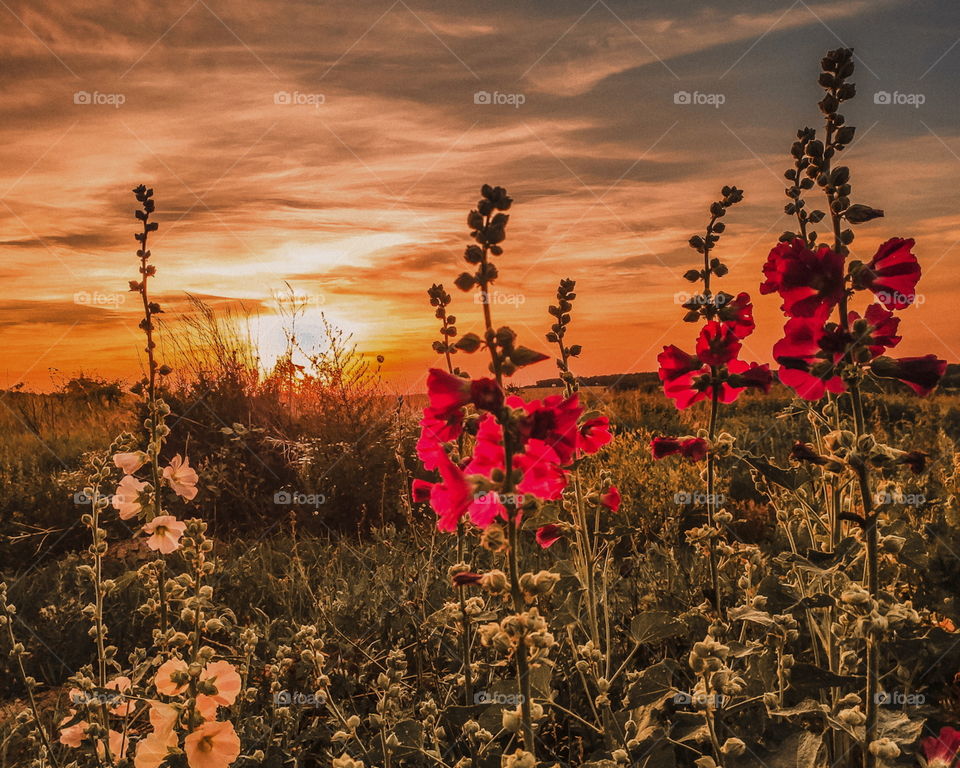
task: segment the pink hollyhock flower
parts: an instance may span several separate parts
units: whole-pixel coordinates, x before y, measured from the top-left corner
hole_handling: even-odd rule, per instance
[[[755,322],[753,316],[753,306],[748,293],[742,292],[731,300],[718,306],[718,319],[725,325],[729,327],[737,338],[742,339],[750,335],[755,328]],[[728,297],[729,294],[722,294]]]
[[[433,487],[433,483],[420,479],[414,479],[412,483],[412,490],[411,492],[413,503],[425,503],[429,502],[431,488]]]
[[[111,501],[113,508],[117,510],[121,519],[127,520],[137,516],[143,507],[139,501],[139,496],[147,484],[128,474],[121,480]]]
[[[844,270],[844,258],[823,244],[814,251],[809,249],[801,237],[788,242],[781,242],[772,249],[763,268],[765,280],[760,287],[761,294],[779,293],[783,300],[782,311],[793,317],[812,317],[824,308],[831,308],[840,302],[845,293]]]
[[[564,537],[562,528],[558,525],[550,523],[537,529],[535,537],[538,544],[545,550]]]
[[[134,701],[122,696],[117,696],[117,704],[109,709],[110,713],[122,717],[128,716],[134,710]],[[132,684],[129,677],[120,676],[110,681],[106,684],[106,688],[117,691],[120,694],[130,690]]]
[[[822,315],[811,317],[796,317],[789,320],[784,327],[785,336],[773,346],[774,357],[780,365],[778,376],[781,383],[793,389],[799,397],[809,400],[819,400],[828,391],[837,394],[846,391],[846,385],[836,372],[835,367],[843,353],[824,355],[822,345],[825,334]]]
[[[472,523],[480,528],[485,529],[499,519],[507,520],[508,516],[506,507],[502,504],[499,493],[493,491],[476,494],[469,508],[469,516]]]
[[[198,476],[196,472],[189,464],[189,458],[184,458],[177,454],[171,461],[169,465],[163,469],[163,477],[175,493],[188,501],[193,500],[198,492],[196,485],[198,481]]]
[[[226,707],[232,705],[236,700],[241,688],[241,678],[233,665],[223,659],[207,663],[200,676],[201,682],[213,685],[216,689],[216,694],[208,694],[218,705]]]
[[[240,753],[240,741],[231,722],[205,722],[185,738],[184,747],[189,768],[226,768],[236,760]]]
[[[734,332],[732,326],[715,321],[710,321],[704,325],[697,340],[696,347],[697,358],[706,365],[721,366],[737,358],[741,347],[741,341]]]
[[[927,768],[952,768],[960,750],[960,730],[945,725],[940,731],[938,736],[931,736],[922,740],[921,744],[926,760]]]
[[[155,518],[144,525],[143,531],[149,535],[146,543],[149,548],[164,554],[169,554],[180,548],[180,539],[186,527],[185,523],[179,521],[171,515],[162,515]]]
[[[517,491],[524,494],[529,494],[537,498],[547,500],[555,500],[560,498],[567,483],[567,474],[561,467],[561,459],[553,447],[543,440],[531,439],[526,442],[525,452],[515,457],[514,466],[522,472],[522,478],[517,484]]]
[[[154,685],[159,693],[169,696],[174,696],[186,690],[188,683],[186,677],[188,666],[182,659],[174,657],[165,662],[158,668],[154,678]]]
[[[158,768],[168,756],[171,750],[178,748],[179,739],[176,733],[171,730],[163,733],[152,732],[138,742],[134,759],[134,768]]]
[[[430,414],[438,418],[445,419],[449,414],[458,410],[471,403],[481,410],[494,411],[498,410],[503,406],[504,394],[494,379],[484,378],[471,381],[438,369],[430,369],[427,382]]]
[[[766,395],[770,390],[773,379],[768,364],[748,363],[738,360],[728,363],[729,383],[725,385],[734,391],[734,400],[743,388],[761,389]]]
[[[896,379],[906,384],[918,394],[924,396],[933,391],[945,373],[947,362],[931,354],[926,356],[901,358],[897,359],[884,356],[878,357],[872,362],[870,367],[872,372],[879,377]]]
[[[848,322],[855,342],[867,345],[872,359],[883,354],[885,350],[895,347],[901,341],[901,337],[896,335],[900,319],[894,316],[893,312],[885,308],[882,304],[874,303],[868,307],[862,319],[856,312],[849,312],[848,317]]]
[[[494,470],[504,471],[505,465],[505,453],[502,440],[502,429],[492,414],[486,414],[480,419],[472,457],[465,469],[465,474],[470,475],[478,474],[490,479]]]
[[[578,421],[583,409],[579,404],[578,395],[575,394],[568,398],[557,395],[552,395],[540,400],[525,402],[519,397],[510,397],[506,403],[513,408],[526,410],[526,415],[522,420],[519,427],[521,438],[525,443],[531,439],[545,441],[556,453],[560,464],[567,465],[573,460],[578,442]]]
[[[611,442],[613,437],[609,430],[609,419],[605,416],[597,416],[584,420],[579,426],[579,434],[577,447],[582,453],[590,455],[597,453],[603,446]]]
[[[462,470],[443,452],[438,452],[436,456],[441,479],[430,488],[430,504],[438,516],[438,530],[455,532],[460,520],[470,507],[474,500],[473,486],[467,481]]]
[[[904,309],[913,304],[916,298],[915,290],[921,274],[921,270],[917,258],[910,250],[914,245],[914,239],[892,238],[881,245],[871,261],[864,265],[856,276],[857,284],[872,291],[887,309]]]
[[[658,374],[664,385],[664,393],[675,401],[676,407],[682,410],[695,403],[712,397],[713,386],[711,369],[708,365],[702,364],[696,356],[691,356],[672,345],[664,348],[658,357],[660,368]],[[746,388],[758,388],[768,393],[771,383],[771,378],[768,366],[736,360],[731,360],[720,373],[727,376],[728,380],[719,382],[717,398],[720,403],[733,403]]]
[[[616,486],[611,485],[606,492],[599,498],[602,505],[612,512],[616,512],[619,510],[622,500],[620,492]]]
[[[79,748],[89,728],[89,722],[81,720],[72,725],[64,727],[66,723],[72,720],[75,715],[68,715],[61,720],[59,725],[60,729],[59,740],[60,743],[72,748]]]
[[[662,437],[654,437],[650,443],[653,458],[658,460],[671,455],[680,455],[694,462],[702,460],[707,456],[708,444],[705,439],[694,437],[684,438]]]
[[[135,451],[133,452],[121,452],[114,454],[113,459],[115,465],[123,471],[126,476],[134,473],[148,462],[149,458],[145,452],[141,451]]]
[[[443,444],[457,439],[462,432],[463,424],[463,410],[456,411],[457,418],[451,421],[445,421],[426,414],[420,422],[421,430],[416,447],[417,454],[427,470],[435,470],[436,466],[433,462],[435,453],[438,448],[442,450]]]
[[[129,741],[123,733],[111,729],[108,733],[109,746],[111,757],[115,760],[121,760],[125,758],[129,745]],[[102,741],[97,741],[97,752],[102,761],[105,757],[106,753]]]

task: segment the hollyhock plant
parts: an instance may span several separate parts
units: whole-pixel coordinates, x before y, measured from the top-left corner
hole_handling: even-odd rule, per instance
[[[187,525],[170,515],[162,515],[154,518],[143,526],[143,531],[148,534],[146,543],[149,548],[165,555],[171,554],[179,548],[181,537]]]
[[[163,477],[173,491],[187,501],[193,500],[198,493],[197,484],[199,478],[197,472],[189,465],[189,458],[177,454],[163,470]]]
[[[824,244],[812,250],[801,237],[787,242],[781,242],[772,249],[763,268],[765,279],[759,288],[762,295],[778,292],[783,301],[781,309],[791,317],[812,317],[825,309],[829,311],[844,299],[844,257]]]
[[[926,768],[953,768],[960,750],[960,730],[945,725],[936,736],[927,737],[920,742],[926,762]]]
[[[232,724],[228,721],[218,722],[204,722],[184,739],[184,750],[189,768],[225,768],[235,762],[240,753],[240,741]]]
[[[854,284],[858,288],[865,288],[873,292],[881,303],[888,309],[904,310],[916,301],[915,289],[922,273],[917,257],[911,252],[915,242],[912,238],[906,239],[894,237],[883,243],[868,263],[862,265],[855,263],[851,263],[851,272]]]

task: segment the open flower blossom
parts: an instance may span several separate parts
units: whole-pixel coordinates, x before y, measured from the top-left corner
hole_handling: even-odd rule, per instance
[[[597,453],[602,447],[613,441],[613,436],[609,430],[609,419],[605,416],[593,416],[583,420],[579,426],[579,435],[577,445],[578,450],[585,454],[590,455]]]
[[[72,748],[79,748],[89,728],[89,722],[82,720],[70,725],[66,725],[75,717],[72,714],[65,717],[61,720],[59,725],[60,729],[59,740],[60,743]]]
[[[135,451],[133,452],[119,452],[113,455],[114,464],[123,471],[125,475],[131,475],[147,463],[149,459],[148,455],[142,451]]]
[[[884,356],[879,357],[871,363],[870,370],[878,377],[896,379],[906,384],[919,395],[924,396],[933,391],[946,371],[946,361],[938,358],[933,354],[923,356],[902,358],[896,359]]]
[[[234,762],[240,754],[240,740],[232,724],[228,721],[213,721],[203,723],[185,738],[184,750],[189,768],[225,768]]]
[[[915,243],[913,239],[892,238],[881,245],[870,261],[855,272],[856,284],[873,292],[881,303],[889,309],[905,309],[916,301],[915,289],[921,275],[921,270],[917,258],[911,250]]]
[[[846,289],[844,279],[844,257],[823,244],[814,250],[810,249],[801,237],[787,242],[781,242],[772,249],[763,268],[765,280],[760,287],[761,294],[778,293],[783,300],[782,309],[787,315],[794,317],[812,317],[824,309],[829,310],[843,299]]]
[[[922,740],[921,744],[926,760],[927,768],[953,768],[960,748],[960,731],[950,726],[943,726],[937,736],[931,736]]]
[[[157,701],[150,701],[149,718],[153,731],[138,742],[134,762],[135,768],[157,768],[167,756],[170,749],[178,748],[179,740],[174,728],[179,715],[178,711],[174,706]]]
[[[143,526],[143,531],[149,535],[146,541],[148,548],[164,554],[170,554],[180,548],[180,540],[187,525],[170,515],[162,515],[155,518]]]
[[[753,316],[753,306],[749,294],[741,291],[736,297],[732,297],[728,294],[722,293],[717,294],[717,319],[725,325],[729,327],[735,336],[742,339],[750,335],[755,329],[755,322]],[[723,301],[718,300],[723,296]]]
[[[186,690],[188,684],[187,675],[188,666],[185,661],[177,657],[173,657],[165,662],[158,668],[154,678],[154,685],[159,693],[169,696],[174,696]]]
[[[234,703],[240,691],[242,681],[234,666],[226,661],[221,660],[208,663],[201,672],[200,681],[202,687],[211,686],[216,689],[216,693],[198,693],[197,698],[197,707],[204,719],[209,720],[215,718],[218,707],[228,707]]]
[[[127,717],[133,710],[136,702],[121,695],[116,696],[116,704],[109,709],[110,713],[121,717]],[[125,676],[119,676],[110,681],[106,684],[106,688],[117,691],[120,695],[130,690],[132,685],[130,678]]]
[[[694,462],[703,460],[707,455],[709,444],[705,439],[697,437],[654,437],[650,443],[653,459],[661,459],[673,455],[679,455]]]
[[[121,480],[111,501],[113,508],[117,510],[120,518],[126,520],[136,517],[142,509],[139,499],[140,493],[144,490],[146,483],[127,473]]]
[[[187,501],[193,500],[198,492],[196,485],[199,479],[197,473],[189,464],[189,459],[177,454],[163,470],[163,477],[173,491]]]
[[[541,548],[546,549],[550,547],[563,537],[563,529],[557,524],[551,523],[546,525],[542,526],[537,529],[535,537],[537,542]]]
[[[600,499],[600,503],[605,507],[612,512],[617,512],[620,507],[622,499],[620,492],[616,486],[611,485],[604,494],[601,495]]]

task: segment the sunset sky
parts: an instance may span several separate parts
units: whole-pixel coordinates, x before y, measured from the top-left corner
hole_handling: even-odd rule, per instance
[[[155,188],[160,229],[151,246],[159,273],[153,287],[171,314],[185,307],[185,292],[261,314],[258,330],[266,353],[278,346],[275,295],[287,282],[372,354],[384,354],[386,379],[401,391],[421,388],[436,324],[424,293],[433,281],[448,284],[461,331],[479,330],[480,308],[452,286],[468,236],[465,219],[482,183],[505,185],[514,199],[494,317],[514,327],[528,346],[545,349],[546,307],[561,277],[577,279],[577,306],[570,338],[586,347],[575,372],[588,374],[651,370],[662,344],[693,345],[674,298],[696,257],[685,241],[704,225],[707,207],[727,182],[745,189],[746,200],[731,211],[719,254],[732,268],[719,287],[754,294],[759,328],[743,356],[765,362],[782,326],[777,297],[758,295],[760,267],[779,234],[793,223],[783,212],[783,174],[796,128],[819,124],[818,58],[830,47],[856,48],[858,96],[844,111],[859,136],[844,158],[853,170],[854,201],[885,209],[888,217],[859,227],[854,254],[866,258],[890,236],[916,237],[923,304],[903,314],[901,352],[960,360],[957,306],[960,301],[960,100],[960,5],[944,0],[673,2],[554,0],[472,3],[431,0],[181,0],[128,2],[0,0],[0,350],[0,386],[51,387],[51,370],[135,377],[142,343],[127,281],[136,276],[132,187],[142,182]],[[531,368],[527,379],[553,376],[550,362]],[[704,103],[676,103],[680,91]]]

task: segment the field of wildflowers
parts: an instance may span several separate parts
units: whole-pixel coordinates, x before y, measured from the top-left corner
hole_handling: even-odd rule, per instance
[[[330,328],[330,351],[295,373],[294,356],[282,357],[273,376],[258,380],[209,314],[203,363],[167,366],[157,354],[163,309],[152,297],[154,192],[137,186],[136,276],[128,285],[141,306],[146,374],[131,394],[98,385],[60,394],[59,408],[91,413],[74,449],[83,471],[54,473],[11,441],[4,449],[4,570],[0,598],[4,681],[0,686],[0,766],[222,768],[229,766],[331,766],[335,768],[591,766],[827,768],[954,767],[960,747],[959,535],[960,397],[936,390],[948,366],[934,355],[895,357],[901,317],[916,301],[922,243],[892,234],[866,262],[849,256],[856,226],[882,226],[882,210],[852,201],[851,169],[840,161],[856,134],[839,110],[855,97],[853,51],[837,48],[822,60],[822,128],[800,130],[790,150],[786,211],[797,224],[773,243],[761,275],[728,274],[720,242],[745,192],[725,185],[690,243],[689,297],[681,309],[689,331],[664,347],[658,358],[662,393],[625,392],[583,387],[577,375],[576,281],[564,277],[544,315],[545,337],[525,338],[500,321],[490,292],[510,262],[506,241],[514,201],[503,187],[486,185],[466,220],[470,239],[454,295],[438,282],[424,294],[437,319],[437,367],[429,370],[424,403],[393,403],[379,388],[376,368]],[[750,292],[727,287],[752,287],[782,300],[783,331],[764,364],[743,358],[755,324]],[[562,387],[542,393],[510,385],[518,370],[551,360]],[[212,392],[218,414],[211,428],[180,416]],[[58,420],[24,393],[11,401],[40,426]],[[457,332],[460,307],[483,313],[483,334]],[[17,510],[32,504],[44,510],[27,530]],[[38,537],[54,557],[30,563]]]

